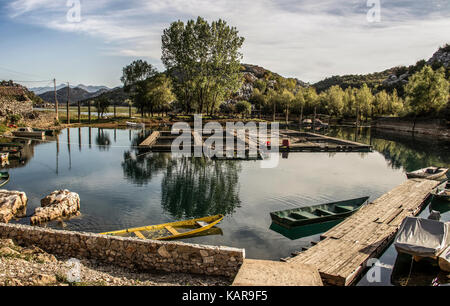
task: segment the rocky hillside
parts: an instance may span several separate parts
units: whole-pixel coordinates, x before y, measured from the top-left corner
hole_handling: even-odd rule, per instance
[[[344,89],[350,86],[359,88],[364,82],[371,88],[376,91],[384,89],[391,93],[395,88],[401,97],[403,94],[403,86],[407,83],[410,76],[422,69],[424,65],[429,65],[435,70],[445,66],[446,70],[447,78],[450,77],[449,68],[450,70],[450,45],[446,45],[438,49],[430,59],[418,61],[416,64],[408,66],[399,66],[379,72],[363,75],[353,75],[335,76],[325,79],[312,85],[320,92],[326,90],[334,85],[338,85]]]

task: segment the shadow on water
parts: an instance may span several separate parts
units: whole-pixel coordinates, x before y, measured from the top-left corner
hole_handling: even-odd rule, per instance
[[[335,220],[327,222],[313,224],[302,226],[294,227],[289,229],[285,227],[279,225],[275,223],[270,224],[270,229],[292,240],[295,240],[319,234],[326,232],[343,221],[344,220]]]

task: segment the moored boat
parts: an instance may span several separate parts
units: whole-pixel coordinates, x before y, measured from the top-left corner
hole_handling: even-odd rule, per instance
[[[145,128],[145,124],[143,123],[130,122],[126,122],[126,123],[128,127],[137,128]]]
[[[431,193],[435,199],[447,201],[450,201],[450,183],[447,181],[446,181],[440,185],[435,189],[431,192]]]
[[[415,178],[420,178],[432,180],[439,180],[445,177],[447,172],[448,172],[448,168],[434,167],[429,167],[421,169],[411,172],[407,172],[407,175],[406,173],[408,179]]]
[[[210,230],[221,221],[224,217],[222,214],[213,216],[188,220],[148,226],[127,229],[116,231],[102,233],[100,234],[107,235],[129,237],[137,237],[142,239],[163,240],[170,240],[193,237],[198,236]]]
[[[8,172],[0,172],[0,187],[4,186],[5,185],[9,182],[10,178],[10,176]]]
[[[12,132],[13,136],[19,137],[34,138],[38,138],[43,139],[45,136],[45,132],[43,131],[34,131],[32,128],[28,127],[22,127],[17,130]]]
[[[415,261],[419,261],[426,258],[433,260],[438,263],[442,270],[450,268],[450,256],[449,252],[450,238],[450,222],[443,222],[435,220],[425,219],[412,217],[408,217],[403,221],[397,236],[394,245],[398,253],[402,253],[412,255]]]
[[[271,212],[270,214],[273,222],[281,226],[289,228],[316,223],[320,223],[345,218],[351,215],[357,211],[368,201],[369,197],[362,197],[360,198],[347,200],[311,206],[285,210],[283,211]]]

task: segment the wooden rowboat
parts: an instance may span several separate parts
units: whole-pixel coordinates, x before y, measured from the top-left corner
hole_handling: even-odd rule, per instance
[[[100,234],[127,237],[137,237],[142,239],[163,240],[171,240],[183,238],[187,238],[197,236],[204,232],[208,231],[220,222],[224,217],[223,215],[213,216],[195,219],[168,223],[134,228],[110,232],[101,233]]]
[[[35,131],[31,128],[27,127],[22,127],[17,130],[12,132],[13,136],[19,137],[32,138],[37,138],[44,139],[45,135],[45,132],[43,131]]]
[[[0,187],[4,186],[5,185],[9,182],[10,178],[10,176],[8,172],[0,172]]]
[[[407,175],[406,173],[408,179],[415,178],[420,178],[432,180],[439,180],[445,177],[447,172],[448,172],[448,168],[432,167],[428,167],[415,171],[411,172],[407,172]]]
[[[308,224],[319,223],[345,218],[351,215],[360,209],[362,205],[368,201],[369,197],[363,197],[361,198],[353,199],[331,203],[299,208],[280,211],[270,213],[273,222],[281,226],[289,228],[306,225]]]

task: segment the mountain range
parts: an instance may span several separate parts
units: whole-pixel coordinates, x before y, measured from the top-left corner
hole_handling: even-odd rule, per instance
[[[79,84],[75,86],[71,85],[70,88],[79,88],[84,90],[90,93],[94,93],[100,90],[109,90],[111,89],[105,86],[95,86]],[[54,91],[54,87],[47,86],[45,87],[39,87],[29,88],[29,90],[33,92],[37,95],[40,95],[50,91]],[[61,83],[62,84],[56,86],[57,90],[68,87],[67,86],[67,84]]]

